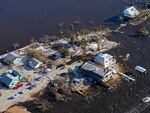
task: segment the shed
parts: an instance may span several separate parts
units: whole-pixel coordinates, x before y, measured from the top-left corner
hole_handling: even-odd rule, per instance
[[[39,68],[42,64],[43,63],[38,60],[34,58],[31,58],[28,63],[28,65],[34,69],[35,69]]]

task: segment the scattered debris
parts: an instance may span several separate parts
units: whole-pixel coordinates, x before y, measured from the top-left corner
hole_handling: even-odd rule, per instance
[[[150,102],[150,97],[144,97],[143,99],[142,97],[142,102],[145,103],[146,103]]]
[[[134,82],[135,80],[135,79],[123,73],[119,72],[118,74],[122,76],[123,79],[127,81],[131,81]]]
[[[129,21],[129,24],[135,26],[136,26],[142,23],[150,18],[150,9],[146,9],[146,10],[141,11],[141,13],[135,18]]]

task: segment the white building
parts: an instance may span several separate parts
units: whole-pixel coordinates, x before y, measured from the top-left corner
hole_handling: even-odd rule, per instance
[[[124,10],[123,15],[126,17],[130,18],[134,18],[140,14],[140,12],[133,6],[130,7]]]
[[[114,57],[106,53],[104,54],[100,53],[100,54],[96,56],[95,61],[96,63],[104,67],[105,68],[107,68],[111,66],[115,63],[116,63],[116,60],[112,58]]]

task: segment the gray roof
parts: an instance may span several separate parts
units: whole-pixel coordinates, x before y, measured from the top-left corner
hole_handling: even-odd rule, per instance
[[[5,60],[13,62],[17,57],[14,55],[10,53],[8,54],[4,57]]]
[[[105,75],[109,70],[108,69],[104,69],[104,68],[100,66],[95,64],[95,63],[88,61],[90,62],[86,62],[82,67],[82,69],[93,72],[103,77],[104,75],[105,77]]]
[[[34,58],[32,58],[29,60],[29,64],[31,67],[35,67],[40,63],[42,63],[40,61]]]

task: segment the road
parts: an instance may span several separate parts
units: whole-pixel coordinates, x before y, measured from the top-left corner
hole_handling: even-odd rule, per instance
[[[23,94],[20,94],[19,96],[12,99],[7,99],[13,96],[15,94],[17,94],[25,89],[27,89],[29,86],[24,85],[23,87],[13,91],[12,93],[9,93],[5,95],[2,95],[1,99],[0,97],[0,103],[4,103],[2,104],[0,104],[0,112],[3,112],[4,111],[11,106],[19,102],[24,102],[33,98],[30,97],[30,95],[40,91],[44,88],[46,87],[49,82],[49,79],[46,77],[48,77],[53,80],[54,80],[57,75],[58,74],[63,73],[67,73],[69,68],[73,69],[74,68],[77,66],[81,65],[81,62],[79,63],[76,62],[70,65],[66,65],[66,67],[65,68],[60,70],[61,69],[51,69],[53,70],[49,73],[51,74],[42,75],[38,75],[41,76],[41,79],[38,81],[33,80],[31,83],[31,84],[35,84],[36,86],[36,87]]]

